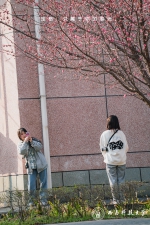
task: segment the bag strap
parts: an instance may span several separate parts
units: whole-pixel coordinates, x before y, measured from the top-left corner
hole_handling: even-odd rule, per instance
[[[118,130],[116,130],[110,138],[107,145],[107,148],[110,141],[115,134],[115,132],[116,134]]]
[[[31,138],[33,139],[31,140],[36,141],[41,143],[41,141],[34,137]]]

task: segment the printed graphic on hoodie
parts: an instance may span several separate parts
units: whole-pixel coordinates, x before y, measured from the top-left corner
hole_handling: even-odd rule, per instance
[[[113,142],[109,143],[109,147],[111,150],[122,149],[123,149],[123,142],[120,140],[116,142]]]

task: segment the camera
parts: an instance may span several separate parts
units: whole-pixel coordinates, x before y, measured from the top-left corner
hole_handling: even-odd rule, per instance
[[[29,132],[26,132],[26,136],[29,136]]]
[[[103,150],[101,151],[105,151],[108,152],[108,148],[106,147],[105,147],[101,149]]]
[[[29,165],[28,160],[25,164],[25,168],[28,169],[29,167]]]

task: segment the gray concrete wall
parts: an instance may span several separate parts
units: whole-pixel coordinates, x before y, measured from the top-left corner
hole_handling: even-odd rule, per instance
[[[55,187],[69,186],[80,185],[84,185],[82,184],[89,185],[102,185],[105,187],[104,188],[109,186],[109,182],[107,177],[106,170],[89,170],[85,171],[78,171],[64,172],[52,173],[52,186]],[[143,183],[138,192],[138,196],[146,196],[146,195],[150,196],[150,168],[127,168],[126,171],[126,182],[136,181],[137,182],[141,182]]]
[[[103,185],[104,187],[108,187],[109,185],[108,179],[107,177],[106,170],[85,170],[85,171],[55,172],[52,173],[52,184],[53,188],[61,187],[65,186],[86,185]],[[150,196],[150,168],[148,167],[146,168],[127,168],[126,171],[126,182],[134,181],[141,182],[143,183],[139,190],[140,195],[146,195]],[[27,190],[27,175],[18,175],[16,176],[12,176],[0,177],[0,192],[3,192],[7,190],[13,190],[17,189],[22,190]],[[37,180],[37,187],[39,187],[38,182]]]
[[[69,186],[80,185],[84,185],[82,184],[89,185],[102,185],[109,184],[106,172],[106,170],[87,170],[85,171],[81,171],[59,172],[57,173],[53,172],[52,175],[52,183],[53,187]],[[127,168],[126,171],[126,182],[130,181],[149,182],[150,182],[150,168]]]
[[[0,192],[4,192],[9,190],[13,191],[17,189],[20,190],[27,190],[27,175],[13,175],[11,176],[6,176],[0,177]]]

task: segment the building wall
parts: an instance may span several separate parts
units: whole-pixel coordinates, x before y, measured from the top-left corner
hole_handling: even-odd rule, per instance
[[[149,137],[150,129],[150,108],[141,101],[132,96],[124,97],[125,91],[120,91],[116,89],[111,89],[103,87],[96,83],[89,82],[82,80],[73,80],[73,72],[68,72],[66,71],[62,74],[61,70],[45,68],[47,96],[50,141],[51,153],[52,171],[54,172],[97,169],[104,169],[105,165],[103,162],[103,158],[99,150],[99,139],[100,135],[106,128],[106,120],[107,116],[113,114],[118,116],[120,122],[121,128],[124,132],[127,138],[129,145],[129,152],[127,155],[127,167],[133,168],[138,167],[149,167],[150,163],[150,141]]]
[[[109,89],[105,90],[97,84],[93,84],[82,80],[72,80],[72,74],[66,71],[66,75],[70,80],[64,79],[65,74],[61,74],[61,71],[49,68],[45,68],[46,83],[49,130],[52,177],[52,181],[53,187],[66,186],[71,186],[75,184],[107,184],[108,182],[105,170],[105,165],[103,162],[103,158],[99,150],[99,139],[100,135],[105,129],[107,115],[114,114],[118,115],[122,129],[126,134],[130,149],[127,155],[127,171],[126,180],[134,180],[147,182],[150,180],[149,173],[150,166],[149,158],[149,108],[140,101],[131,96],[124,98],[122,93],[115,92],[111,94]],[[18,110],[20,114],[20,124],[18,122],[16,127],[13,126],[15,138],[14,145],[17,163],[19,159],[22,170],[15,169],[15,172],[8,177],[5,172],[2,173],[4,177],[0,179],[3,183],[1,190],[6,190],[9,184],[13,188],[20,187],[20,189],[27,188],[27,182],[26,171],[22,165],[22,161],[18,155],[16,148],[18,141],[16,135],[16,131],[19,126],[27,128],[32,135],[42,139],[42,131],[39,93],[37,67],[29,60],[20,54],[16,62],[17,88],[15,92],[18,90]],[[16,121],[19,116],[14,115]],[[2,148],[7,149],[6,144]],[[25,180],[24,184],[19,181]],[[9,163],[13,163],[11,158]],[[9,113],[12,115],[13,110]],[[2,95],[5,92],[1,91]],[[138,125],[143,123],[143,126]],[[55,72],[57,76],[55,78]]]
[[[9,55],[4,51],[0,51],[0,174],[3,175],[11,174],[22,173],[22,159],[18,154],[16,145],[17,139],[16,131],[20,125],[19,111],[18,102],[18,96],[16,64],[15,58]],[[1,25],[0,28],[1,32],[7,34],[7,39],[0,35],[0,50],[4,46],[10,45],[8,39],[12,40],[12,34],[8,28]],[[14,49],[14,45],[11,45],[11,48]]]
[[[45,72],[46,88],[49,131],[52,178],[53,187],[66,185],[69,186],[82,183],[89,184],[103,184],[102,180],[107,180],[103,158],[99,150],[99,139],[100,135],[106,128],[106,119],[108,115],[114,114],[118,116],[120,123],[122,129],[126,135],[129,146],[129,152],[127,156],[127,180],[131,180],[131,173],[133,175],[132,179],[136,179],[148,182],[150,179],[149,175],[150,161],[150,140],[149,136],[150,132],[150,109],[144,103],[132,96],[124,97],[125,91],[115,88],[106,88],[98,83],[81,79],[76,79],[74,71],[63,71],[56,68],[44,67]],[[26,57],[16,49],[16,59],[12,58],[8,60],[7,54],[1,54],[1,95],[0,104],[2,117],[1,118],[0,132],[1,138],[1,172],[3,184],[1,190],[7,189],[7,186],[18,187],[21,189],[26,187],[26,182],[20,186],[21,181],[26,179],[26,173],[23,162],[17,151],[17,146],[18,140],[16,132],[19,127],[24,127],[34,136],[42,140],[41,110],[39,92],[39,85],[37,67],[37,63]],[[16,33],[14,36],[16,43],[22,45],[21,40]],[[109,79],[108,75],[102,75],[100,79],[103,82]],[[17,10],[20,13],[22,9]],[[11,174],[11,176],[6,175]]]
[[[105,169],[97,170],[89,170],[75,171],[57,172],[53,172],[52,175],[53,184],[53,188],[56,188],[65,186],[69,187],[77,185],[82,186],[82,185],[91,186],[100,185],[103,187],[104,191],[108,190],[109,184]],[[137,189],[137,193],[138,197],[141,197],[150,196],[150,168],[127,168],[126,171],[126,182],[132,182],[132,185],[136,185]],[[2,192],[8,190],[8,189],[15,190],[16,186],[19,190],[27,190],[27,176],[25,173],[24,175],[20,175],[16,176],[15,175],[7,176],[0,177],[0,192]],[[39,189],[39,183],[37,179],[37,189]],[[21,181],[24,180],[24,182]]]
[[[105,129],[107,115],[115,114],[119,117],[121,128],[126,134],[130,149],[127,155],[127,168],[134,171],[138,170],[137,180],[142,181],[141,172],[145,168],[148,172],[150,164],[149,149],[150,144],[149,137],[149,109],[145,104],[131,96],[123,97],[124,92],[120,93],[115,90],[105,89],[96,83],[92,83],[82,80],[73,80],[72,74],[67,71],[63,75],[59,69],[45,68],[48,116],[50,145],[51,163],[53,187],[67,185],[76,184],[84,183],[92,184],[94,178],[100,185],[101,183],[93,174],[99,170],[98,174],[106,168],[102,156],[99,150],[99,139],[100,135]],[[15,158],[17,163],[19,158],[20,161],[20,170],[14,168],[15,174],[20,175],[24,179],[22,175],[26,173],[18,155],[16,148],[18,141],[16,135],[16,131],[19,126],[27,128],[32,135],[42,140],[42,132],[40,104],[38,81],[37,65],[30,60],[25,58],[22,54],[18,52],[19,56],[16,61],[16,74],[17,78],[16,89],[16,99],[19,115],[13,117],[19,122],[14,126],[12,125],[15,137],[14,146],[16,156]],[[10,176],[14,180],[13,184],[19,185],[20,177]],[[107,179],[106,175],[102,172],[103,176],[102,180]],[[10,115],[12,116],[14,110],[11,108]],[[149,178],[148,173],[146,172],[147,175],[146,182]],[[15,166],[11,159],[8,160]],[[2,148],[7,149],[6,144]],[[11,101],[6,103],[10,106]],[[4,115],[9,116],[7,111]],[[11,181],[7,178],[2,178],[7,179],[9,183]],[[22,188],[27,185],[21,185]],[[1,174],[5,175],[5,171]],[[14,104],[12,107],[16,107]],[[11,140],[14,140],[13,136]],[[69,79],[64,78],[65,76]]]

